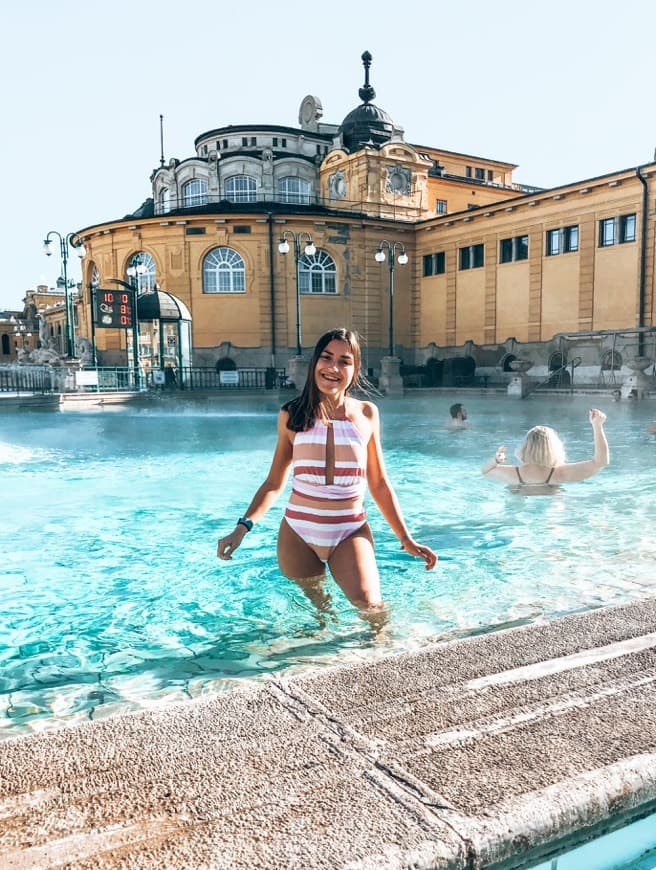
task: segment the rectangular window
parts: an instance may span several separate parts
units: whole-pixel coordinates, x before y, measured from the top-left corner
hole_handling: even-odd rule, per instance
[[[564,228],[563,233],[563,246],[565,252],[576,252],[579,248],[579,230],[578,226],[569,226]]]
[[[547,231],[547,237],[546,252],[547,256],[553,256],[561,254],[561,230],[557,229]]]
[[[636,240],[636,214],[634,213],[612,218],[603,219],[599,223],[599,246],[609,246],[628,242],[632,242]]]
[[[466,177],[470,177],[471,178],[473,173],[472,172],[472,167],[470,166],[466,166]]]
[[[250,141],[250,145],[252,146],[256,146],[257,144],[257,138],[255,137],[251,137]]]
[[[225,139],[223,141],[223,148],[224,150],[228,148],[228,141],[229,140]]]
[[[578,241],[579,231],[578,226],[575,225],[548,231],[546,235],[546,252],[547,256],[554,256],[563,253],[574,252],[578,251]]]
[[[233,228],[233,234],[251,234],[251,226],[247,225],[234,225]]]
[[[272,146],[274,147],[278,147],[278,137],[273,137],[272,142]]]
[[[475,171],[475,178],[478,180],[484,180],[485,176],[485,170],[482,168],[476,168]]]
[[[248,138],[246,137],[242,137],[242,146],[245,147],[248,145]]]
[[[287,139],[283,137],[281,140],[281,147],[286,148],[287,146]]]
[[[447,214],[447,200],[440,199],[436,199],[436,210],[435,208],[437,214]]]
[[[205,234],[207,228],[203,227],[199,227],[189,226],[185,228],[185,235],[198,235]]]
[[[513,259],[513,238],[502,239],[500,245],[500,259],[501,263],[511,262]]]
[[[489,169],[487,171],[487,178],[488,182],[492,182],[493,180],[493,171]]]
[[[465,270],[482,267],[484,264],[484,246],[482,243],[466,247],[460,249],[460,270]]]
[[[620,243],[631,242],[636,240],[636,214],[628,214],[620,217],[620,237],[619,239]]]
[[[615,244],[615,218],[600,220],[599,229],[599,246],[610,246]]]
[[[435,253],[426,255],[423,258],[423,276],[426,277],[445,273],[445,251]]]

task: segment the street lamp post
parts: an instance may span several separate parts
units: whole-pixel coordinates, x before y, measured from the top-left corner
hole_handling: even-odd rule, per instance
[[[296,334],[297,356],[302,356],[301,317],[300,282],[299,269],[300,260],[302,255],[312,256],[317,252],[310,233],[304,231],[296,233],[290,230],[286,230],[282,233],[278,247],[279,253],[286,255],[290,250],[289,238],[292,240],[294,248],[296,292]],[[301,247],[305,242],[303,251],[301,251]]]
[[[30,348],[32,336],[32,332],[28,331],[25,323],[18,323],[15,317],[11,316],[9,321],[12,325],[12,329],[14,336],[14,346],[17,359],[19,355],[19,351],[26,351]],[[20,347],[19,344],[19,338],[20,340]]]
[[[394,357],[394,277],[395,261],[398,260],[399,265],[404,265],[408,263],[408,257],[403,243],[396,241],[391,242],[384,238],[379,244],[374,256],[376,261],[382,264],[387,258],[389,267],[389,356]],[[397,249],[400,251],[397,259],[396,255]],[[384,252],[387,248],[387,254]]]
[[[70,233],[64,236],[57,231],[52,230],[48,232],[43,242],[44,252],[48,257],[52,255],[52,237],[59,238],[65,299],[65,333],[66,355],[68,359],[73,359],[75,355],[75,332],[74,315],[69,294],[69,285],[67,269],[69,246],[74,248],[80,258],[85,256],[85,249],[76,233]]]

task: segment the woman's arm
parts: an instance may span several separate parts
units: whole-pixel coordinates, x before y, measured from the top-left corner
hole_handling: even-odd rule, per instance
[[[367,451],[367,481],[370,492],[375,502],[405,551],[412,555],[418,556],[425,561],[427,570],[433,568],[437,561],[437,556],[430,548],[415,541],[410,534],[405,523],[397,497],[387,477],[384,465],[380,437],[380,424],[378,410],[372,403],[366,402],[363,405],[363,413],[369,419],[371,426],[371,435],[368,442]]]
[[[557,482],[577,482],[588,478],[594,475],[609,464],[610,460],[609,448],[603,426],[607,416],[601,411],[593,408],[589,412],[589,419],[593,429],[594,455],[592,460],[573,463],[567,463],[555,469],[554,477]]]
[[[481,469],[482,474],[490,478],[498,480],[507,484],[511,484],[517,481],[515,466],[504,465],[506,458],[505,446],[501,445],[497,450],[494,456],[483,465]]]
[[[278,418],[278,439],[271,466],[266,479],[258,489],[246,511],[244,516],[254,522],[260,520],[275,502],[284,488],[292,461],[292,443],[291,432],[287,429],[288,411],[280,411]],[[245,526],[238,523],[230,534],[219,540],[217,548],[217,556],[222,559],[227,560],[231,558],[232,554],[240,545],[247,531]]]

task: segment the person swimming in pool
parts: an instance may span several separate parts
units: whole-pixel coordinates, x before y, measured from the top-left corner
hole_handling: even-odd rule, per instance
[[[464,429],[468,427],[467,416],[467,411],[462,403],[456,403],[451,405],[449,410],[450,414],[450,418],[447,424],[447,428],[453,431]]]
[[[217,554],[220,559],[229,560],[255,522],[261,519],[283,491],[290,469],[294,469],[292,491],[279,531],[277,549],[279,566],[284,575],[297,583],[317,608],[325,610],[329,599],[324,588],[325,564],[348,599],[364,613],[384,609],[371,529],[367,522],[363,502],[366,486],[405,552],[424,560],[427,570],[434,568],[438,556],[428,547],[417,542],[410,533],[385,470],[380,439],[379,412],[373,403],[356,399],[350,393],[362,385],[360,348],[357,334],[347,329],[333,329],[322,335],[315,346],[302,394],[283,405],[278,417],[278,439],[269,473],[232,532],[218,541]]]
[[[482,468],[483,474],[506,484],[514,491],[524,494],[551,494],[557,490],[560,484],[581,481],[591,477],[610,463],[609,449],[603,426],[607,415],[595,408],[589,410],[589,419],[593,429],[594,455],[591,460],[570,463],[566,462],[564,445],[555,430],[546,426],[536,426],[529,430],[522,444],[515,453],[520,462],[519,466],[505,465],[506,459],[505,446],[500,446],[492,459],[485,463]]]

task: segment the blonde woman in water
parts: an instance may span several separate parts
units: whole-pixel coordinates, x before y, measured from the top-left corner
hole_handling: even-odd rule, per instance
[[[524,494],[551,494],[562,484],[581,481],[593,476],[610,463],[609,449],[603,426],[607,416],[602,411],[592,408],[588,413],[593,432],[594,454],[592,459],[578,462],[567,462],[563,443],[554,429],[547,426],[536,426],[529,430],[522,444],[515,453],[521,465],[506,465],[506,453],[503,444],[498,448],[493,458],[484,464],[482,471],[484,475],[504,483],[514,490]]]

